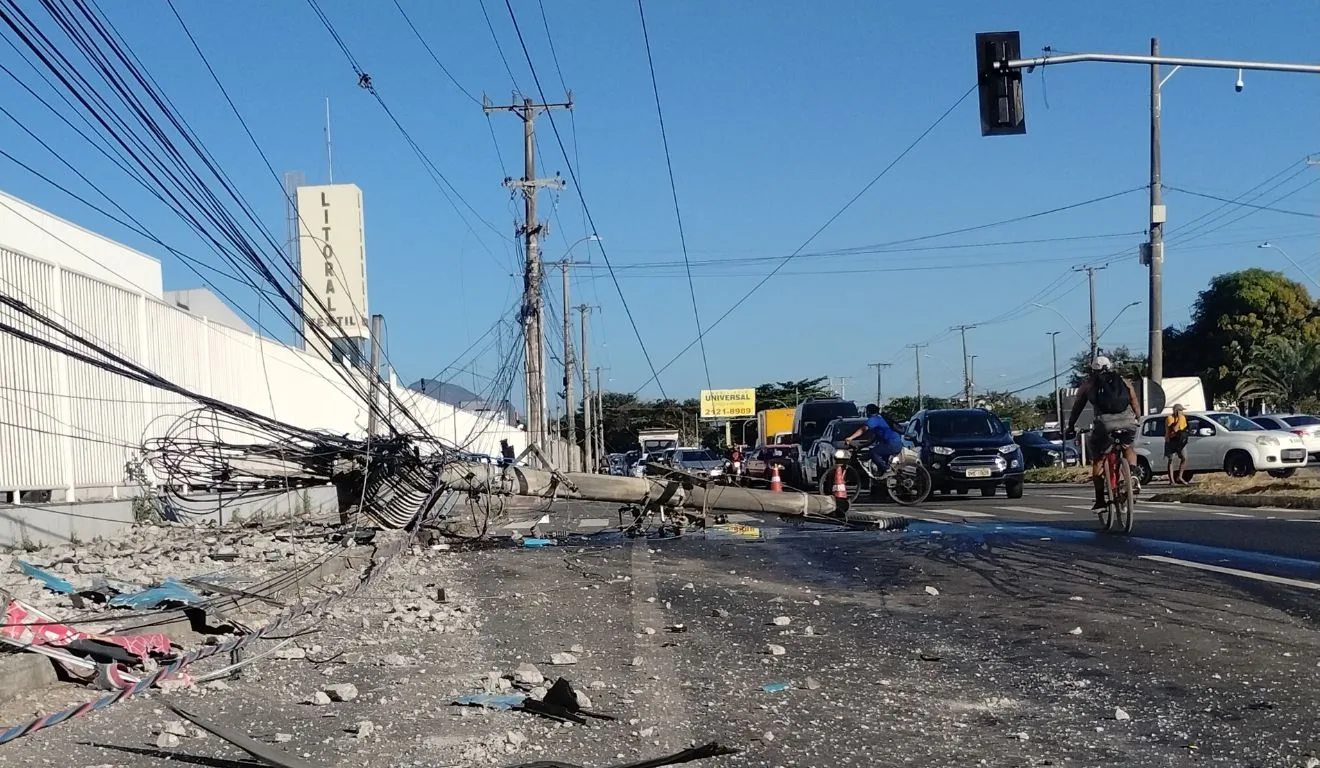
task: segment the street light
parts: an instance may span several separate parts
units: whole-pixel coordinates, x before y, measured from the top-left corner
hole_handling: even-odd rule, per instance
[[[1282,248],[1267,241],[1257,246],[1260,249],[1271,249],[1279,251],[1288,261],[1316,287],[1320,289],[1320,284],[1294,260],[1283,248]]]
[[[1117,321],[1127,310],[1133,307],[1138,306],[1143,302],[1140,301],[1134,301],[1121,308],[1110,322],[1097,336],[1097,344],[1103,336]]]
[[[1034,307],[1051,311],[1064,321],[1073,332],[1077,335],[1080,340],[1089,345],[1089,339],[1072,325],[1068,318],[1055,308],[1043,304],[1035,303],[1031,303]]]
[[[1062,332],[1058,331],[1046,332],[1051,338],[1053,369],[1053,381],[1054,397],[1056,409],[1056,420],[1061,431],[1063,427],[1061,399],[1058,383],[1057,337]]]

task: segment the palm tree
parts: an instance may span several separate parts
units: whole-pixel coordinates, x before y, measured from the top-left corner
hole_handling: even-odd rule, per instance
[[[1266,340],[1253,351],[1251,358],[1239,376],[1237,395],[1240,400],[1258,400],[1271,407],[1294,411],[1303,399],[1314,397],[1320,389],[1320,345],[1315,341],[1275,336]]]

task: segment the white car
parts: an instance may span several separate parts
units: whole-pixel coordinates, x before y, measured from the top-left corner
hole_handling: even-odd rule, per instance
[[[1305,445],[1311,460],[1320,460],[1320,417],[1314,415],[1300,414],[1270,414],[1255,417],[1251,419],[1266,429],[1288,431],[1300,437]]]
[[[1189,438],[1185,451],[1187,459],[1186,474],[1224,472],[1237,477],[1247,477],[1260,469],[1277,476],[1288,476],[1307,463],[1308,451],[1301,437],[1286,431],[1268,429],[1234,412],[1187,412]],[[1167,473],[1168,463],[1164,454],[1165,414],[1145,417],[1135,442],[1142,482],[1147,482],[1155,475]]]

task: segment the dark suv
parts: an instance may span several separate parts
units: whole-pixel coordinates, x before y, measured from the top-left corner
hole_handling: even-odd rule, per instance
[[[1023,493],[1024,461],[1022,452],[1001,419],[986,409],[938,409],[917,412],[909,421],[904,436],[920,453],[921,459],[931,473],[934,489],[946,492],[952,488],[964,493],[972,487],[979,488],[982,496],[993,496],[1000,485],[1004,486],[1008,498],[1020,498]]]

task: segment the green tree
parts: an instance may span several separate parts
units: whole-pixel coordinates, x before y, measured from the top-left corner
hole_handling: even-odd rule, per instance
[[[1006,419],[1010,422],[1012,429],[1018,430],[1041,426],[1043,422],[1042,415],[1038,409],[1032,404],[1026,403],[1014,394],[1005,392],[986,392],[976,396],[977,405],[986,408],[1001,418]]]
[[[1100,349],[1099,353],[1109,358],[1113,369],[1126,379],[1138,379],[1147,373],[1147,356],[1134,352],[1124,345],[1111,349]],[[1078,387],[1089,375],[1091,358],[1088,351],[1084,351],[1073,356],[1069,361],[1068,386]]]
[[[1253,359],[1253,348],[1273,337],[1311,341],[1320,340],[1320,316],[1306,288],[1278,272],[1255,268],[1217,275],[1194,303],[1190,322],[1182,329],[1170,328],[1165,331],[1165,375],[1170,376],[1200,376],[1210,402],[1238,395],[1240,374]]]
[[[1313,340],[1282,337],[1273,337],[1257,344],[1253,348],[1251,359],[1238,376],[1236,395],[1241,401],[1257,401],[1272,409],[1291,411],[1298,409],[1303,402],[1314,399],[1320,391],[1320,344]]]
[[[758,411],[774,408],[787,407],[794,407],[801,401],[811,397],[828,397],[834,394],[827,384],[828,376],[808,379],[765,383],[756,387],[756,407]]]

